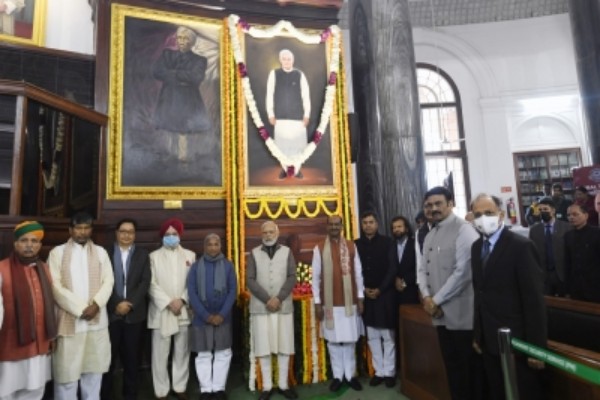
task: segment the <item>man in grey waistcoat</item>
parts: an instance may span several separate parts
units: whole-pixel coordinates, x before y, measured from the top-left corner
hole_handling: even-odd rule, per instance
[[[258,400],[266,400],[271,397],[272,389],[271,354],[276,354],[279,372],[278,391],[287,399],[297,399],[297,394],[288,384],[288,370],[290,354],[294,354],[294,336],[292,290],[296,281],[296,267],[294,258],[289,247],[277,244],[279,233],[278,226],[272,221],[267,221],[261,226],[262,244],[254,248],[248,258],[247,267],[247,287],[251,294],[250,304],[251,326],[251,331],[254,354],[259,360],[262,375],[263,389]]]
[[[270,71],[267,82],[266,103],[266,108],[270,124],[274,126],[274,140],[280,151],[292,161],[294,169],[292,174],[300,180],[303,176],[300,171],[301,165],[297,159],[301,156],[307,144],[307,128],[311,111],[310,92],[308,82],[303,72],[294,67],[294,55],[289,49],[282,49],[279,54],[280,68]],[[289,165],[282,165],[282,170],[278,178],[283,179],[287,176]]]
[[[450,191],[443,187],[434,187],[426,193],[424,207],[431,210],[433,227],[425,238],[420,262],[417,270],[419,287],[423,298],[424,309],[432,318],[432,322],[437,327],[438,338],[445,366],[452,399],[474,399],[476,383],[471,372],[476,362],[476,356],[472,347],[473,337],[473,316],[474,294],[472,285],[471,260],[471,245],[480,237],[473,226],[453,213],[454,202]]]

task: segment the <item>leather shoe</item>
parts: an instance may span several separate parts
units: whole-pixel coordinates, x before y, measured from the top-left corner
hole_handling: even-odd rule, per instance
[[[212,399],[217,400],[227,400],[227,397],[225,391],[218,391],[214,393]]]
[[[369,383],[369,385],[374,387],[379,385],[384,382],[384,378],[383,378],[376,375],[372,377]]]
[[[179,393],[180,392],[175,392],[175,395],[177,399],[182,400],[188,400],[188,398],[187,394],[183,392]]]
[[[213,399],[213,393],[211,392],[204,392],[200,394],[199,400],[208,400]]]
[[[340,379],[334,378],[329,387],[329,390],[333,392],[337,392],[341,387],[342,386],[342,382]]]
[[[156,397],[157,400],[167,400],[167,397],[165,396],[163,397]]]
[[[348,382],[350,387],[354,390],[357,391],[362,391],[362,385],[358,380],[358,379],[354,377]]]
[[[385,385],[387,388],[391,388],[395,386],[396,382],[395,378],[393,377],[384,377]]]
[[[288,388],[288,389],[281,390],[283,389],[278,389],[278,393],[282,395],[287,399],[297,399],[298,397],[297,393],[296,392],[293,388]]]
[[[258,399],[259,400],[269,400],[271,396],[271,391],[262,391]]]
[[[281,170],[279,174],[278,179],[282,180],[287,178],[287,174],[285,170]]]
[[[299,179],[303,179],[304,178],[302,173],[300,170],[295,176],[295,178]]]

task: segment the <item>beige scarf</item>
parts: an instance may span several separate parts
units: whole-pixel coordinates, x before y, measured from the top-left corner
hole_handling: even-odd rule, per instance
[[[101,266],[97,252],[96,247],[90,239],[85,246],[87,252],[88,270],[89,292],[88,304],[92,303],[94,297],[101,288]],[[61,282],[63,286],[71,291],[73,290],[73,284],[70,270],[72,253],[74,246],[78,244],[70,238],[65,247],[61,263]],[[77,317],[60,308],[58,310],[58,334],[62,336],[73,336],[75,333],[75,324]],[[99,313],[87,324],[99,324],[100,313]]]
[[[330,240],[327,236],[323,250],[323,257],[322,261],[324,281],[323,289],[324,293],[324,301],[325,325],[327,329],[334,329],[333,310],[333,269],[334,267],[331,252]],[[342,276],[343,290],[345,311],[345,315],[349,316],[353,315],[353,305],[350,263],[351,262],[349,252],[346,241],[342,236],[339,240],[340,245],[339,247]]]

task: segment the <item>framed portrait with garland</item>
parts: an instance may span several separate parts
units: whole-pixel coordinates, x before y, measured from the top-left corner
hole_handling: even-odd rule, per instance
[[[251,198],[330,196],[339,193],[342,178],[340,160],[344,149],[345,97],[340,83],[341,49],[340,30],[335,26],[322,31],[296,29],[289,21],[281,21],[271,27],[254,27],[235,16],[230,16],[228,23],[235,63],[238,67],[237,79],[241,89],[241,121],[238,132],[242,133],[238,142],[239,156],[243,161],[237,163],[244,197]]]
[[[223,113],[227,108],[229,97],[222,94],[222,37],[224,33],[222,20],[147,9],[119,4],[111,4],[111,41],[109,102],[110,130],[108,153],[107,199],[223,199],[226,191],[224,154],[227,150],[228,137],[227,124],[223,123]]]

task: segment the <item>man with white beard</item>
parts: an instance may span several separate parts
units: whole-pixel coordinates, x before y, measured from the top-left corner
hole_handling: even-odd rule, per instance
[[[290,355],[294,354],[294,336],[292,290],[296,281],[296,271],[294,258],[289,247],[277,243],[279,233],[278,226],[272,221],[266,221],[261,228],[263,244],[254,248],[249,256],[247,266],[247,286],[251,294],[250,307],[252,336],[254,355],[259,358],[263,384],[263,390],[258,400],[267,400],[271,397],[272,387],[271,354],[276,354],[279,371],[278,391],[287,399],[297,399],[297,394],[288,384],[288,371]]]

